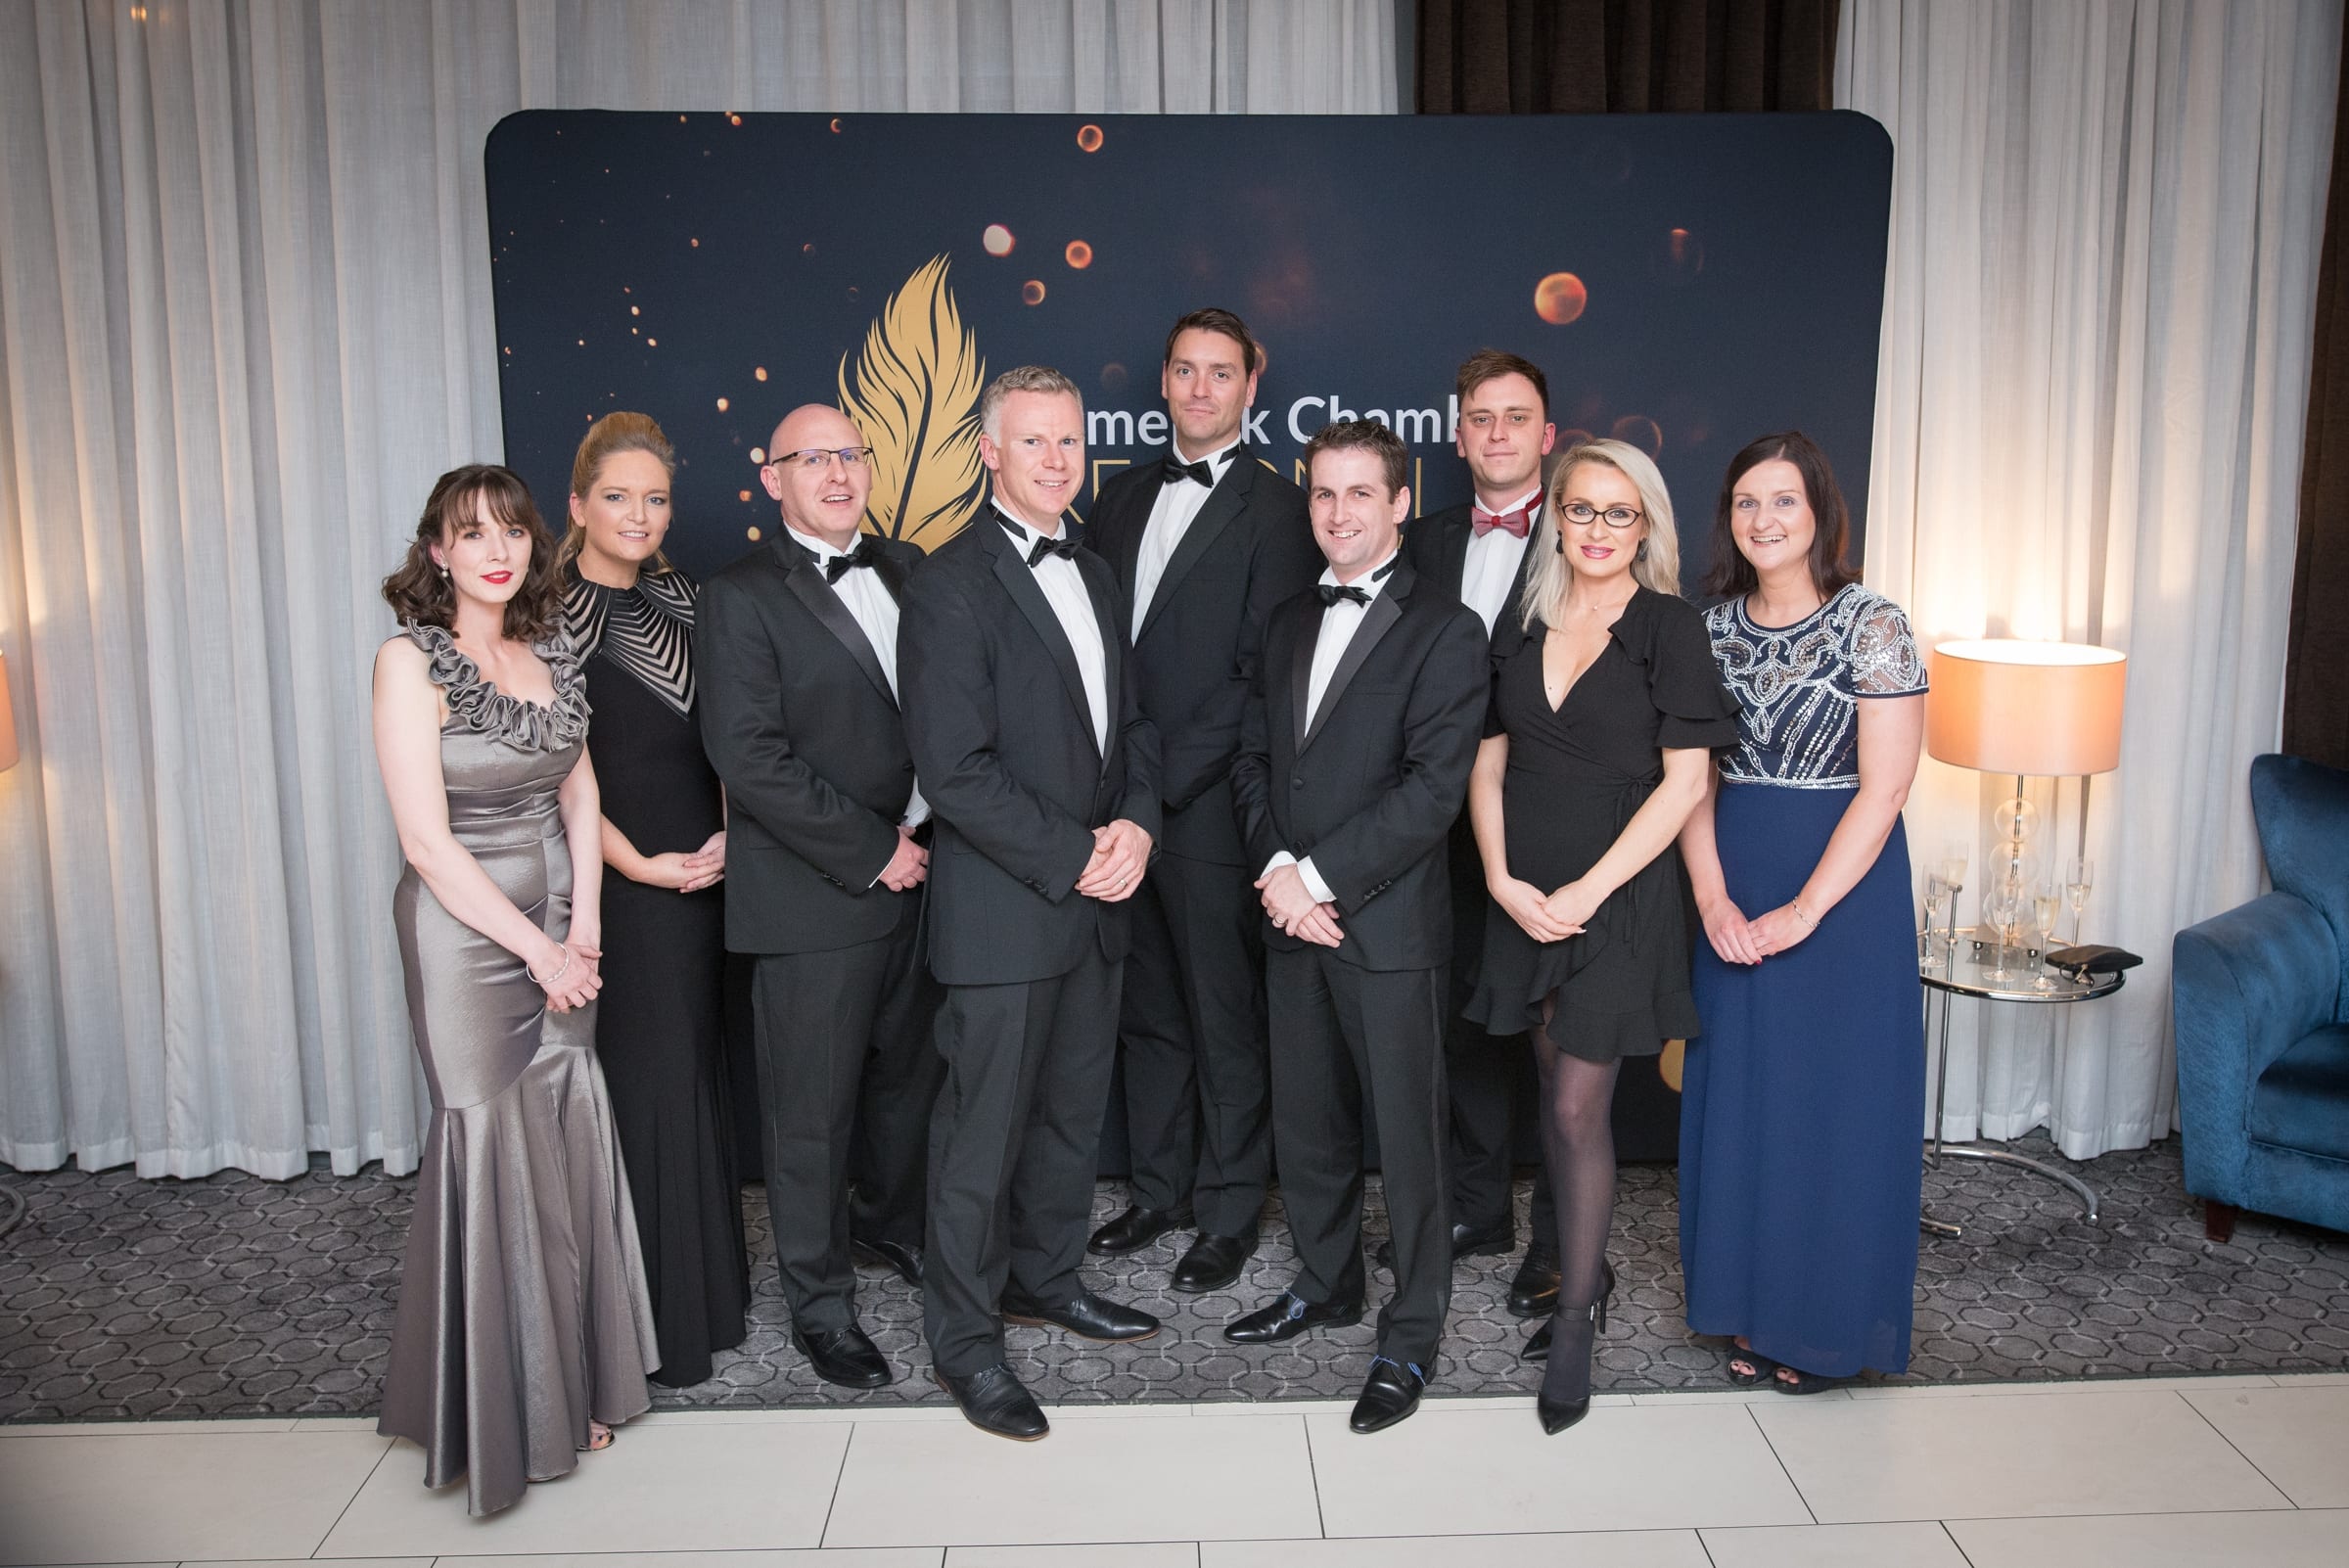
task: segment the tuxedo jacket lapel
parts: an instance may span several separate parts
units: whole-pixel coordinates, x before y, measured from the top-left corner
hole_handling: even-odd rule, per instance
[[[1464,508],[1455,527],[1448,528],[1443,535],[1441,560],[1443,584],[1456,597],[1460,594],[1464,585],[1466,553],[1473,534],[1470,512]]]
[[[1298,617],[1299,626],[1292,653],[1291,669],[1291,733],[1296,753],[1301,755],[1307,738],[1312,666],[1322,618],[1322,609],[1309,600],[1303,601]]]
[[[1377,596],[1365,610],[1360,623],[1339,662],[1299,746],[1300,756],[1324,731],[1329,716],[1341,701],[1343,694],[1376,645],[1401,619],[1398,591],[1402,584],[1396,583]]]
[[[1181,582],[1216,540],[1244,510],[1253,477],[1254,461],[1245,445],[1238,449],[1230,466],[1192,521],[1162,574],[1135,641],[1147,635]],[[1135,530],[1135,549],[1138,556],[1140,530]],[[1130,593],[1131,575],[1127,577]]]
[[[885,699],[895,707],[898,701],[869,637],[806,552],[782,540],[775,547],[785,566],[787,587],[847,651]]]
[[[1122,597],[1115,579],[1104,563],[1082,552],[1076,559],[1100,631],[1103,651],[1106,727],[1113,743],[1121,728],[1121,702],[1125,641],[1121,634]],[[1092,734],[1089,702],[1082,704],[1086,734]],[[1104,768],[1108,765],[1110,746],[1100,747]],[[1081,675],[1077,691],[1083,696]]]
[[[1091,712],[1074,651],[1066,633],[1016,543],[988,516],[977,521],[989,530],[988,546],[992,555],[993,573],[1043,644],[1060,674],[1064,689],[1082,718],[1082,730],[1089,742],[1094,736]],[[1088,591],[1100,617],[1099,596],[1088,580]],[[1113,622],[1105,629],[1105,644],[1115,628]]]

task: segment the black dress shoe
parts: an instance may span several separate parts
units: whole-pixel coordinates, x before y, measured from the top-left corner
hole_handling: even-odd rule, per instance
[[[1506,1218],[1493,1225],[1480,1228],[1454,1222],[1451,1229],[1451,1258],[1455,1262],[1465,1257],[1504,1255],[1513,1250],[1515,1242],[1513,1222]],[[1374,1254],[1374,1262],[1380,1267],[1392,1269],[1395,1264],[1392,1239],[1380,1243]]]
[[[1185,1293],[1202,1293],[1221,1289],[1235,1283],[1258,1244],[1259,1236],[1253,1231],[1239,1236],[1201,1234],[1177,1265],[1172,1276],[1172,1289]]]
[[[1526,1257],[1512,1280],[1505,1308],[1511,1315],[1521,1318],[1544,1317],[1554,1311],[1561,1280],[1559,1261],[1555,1252],[1529,1246]]]
[[[1160,1332],[1160,1321],[1153,1315],[1083,1291],[1064,1304],[1044,1304],[1006,1294],[1001,1303],[1001,1314],[1006,1321],[1032,1325],[1052,1325],[1089,1341],[1129,1342],[1145,1340]]]
[[[923,1252],[921,1246],[892,1241],[852,1238],[851,1244],[852,1255],[862,1261],[882,1264],[906,1282],[918,1288],[922,1282]]]
[[[791,1343],[806,1357],[820,1379],[847,1388],[867,1389],[882,1387],[893,1381],[893,1375],[883,1355],[859,1327],[852,1324],[844,1330],[803,1329],[795,1324],[791,1331]]]
[[[1193,1213],[1187,1206],[1172,1210],[1159,1210],[1133,1205],[1093,1233],[1087,1244],[1087,1252],[1097,1256],[1121,1256],[1148,1246],[1169,1231],[1190,1227],[1194,1222]]]
[[[1222,1330],[1225,1339],[1242,1344],[1278,1344],[1318,1326],[1350,1326],[1359,1321],[1364,1310],[1362,1301],[1317,1304],[1308,1303],[1286,1291],[1272,1304],[1231,1321]]]
[[[1020,1441],[1035,1441],[1048,1434],[1048,1422],[1031,1394],[1005,1364],[997,1363],[963,1377],[933,1371],[939,1386],[949,1394],[967,1420],[989,1434]]]
[[[1350,1429],[1359,1434],[1373,1433],[1400,1422],[1414,1411],[1427,1381],[1418,1366],[1403,1364],[1381,1355],[1373,1360],[1371,1370],[1350,1417]]]

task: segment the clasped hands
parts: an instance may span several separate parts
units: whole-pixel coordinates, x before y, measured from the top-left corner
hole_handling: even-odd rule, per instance
[[[1297,863],[1291,861],[1273,868],[1254,883],[1267,915],[1280,930],[1300,940],[1333,948],[1339,946],[1344,937],[1338,923],[1335,903],[1317,901],[1306,884]]]
[[[644,857],[643,870],[630,879],[682,893],[695,892],[718,882],[724,875],[725,833],[721,828],[694,852],[668,852]]]
[[[1152,837],[1130,820],[1122,818],[1092,830],[1094,849],[1074,888],[1076,894],[1107,902],[1124,901],[1139,885],[1152,848]]]
[[[1557,942],[1582,933],[1601,900],[1579,881],[1568,883],[1546,896],[1535,885],[1504,875],[1488,883],[1493,899],[1530,936],[1542,943]]]
[[[550,945],[552,951],[528,966],[526,972],[544,991],[550,1012],[566,1013],[592,1001],[601,989],[600,945],[576,939]]]
[[[876,880],[882,886],[894,892],[904,892],[918,886],[926,879],[930,856],[928,851],[914,841],[912,827],[899,823],[898,827],[898,841],[892,857]]]
[[[1749,921],[1732,901],[1722,897],[1699,902],[1699,911],[1708,940],[1723,962],[1745,965],[1759,964],[1765,957],[1788,950],[1807,938],[1813,928],[1794,911],[1791,903],[1774,908]]]

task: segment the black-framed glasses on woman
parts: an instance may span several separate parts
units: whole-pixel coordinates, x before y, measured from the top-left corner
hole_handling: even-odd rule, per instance
[[[1601,510],[1580,501],[1571,501],[1559,508],[1563,517],[1578,526],[1589,527],[1594,520],[1602,519],[1610,529],[1621,530],[1631,529],[1643,519],[1641,510],[1620,505]]]
[[[874,447],[862,445],[836,449],[810,448],[773,454],[767,459],[767,465],[780,469],[794,467],[810,471],[824,468],[837,458],[844,467],[852,469],[868,465],[874,453]]]

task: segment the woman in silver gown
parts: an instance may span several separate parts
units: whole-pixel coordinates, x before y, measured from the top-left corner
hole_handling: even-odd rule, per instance
[[[428,1488],[468,1476],[471,1512],[488,1514],[517,1501],[527,1481],[563,1475],[649,1404],[646,1372],[658,1364],[652,1314],[609,1098],[593,1047],[600,955],[600,803],[583,743],[589,715],[579,666],[560,637],[552,541],[517,475],[479,464],[445,474],[435,486],[404,563],[383,588],[404,627],[377,655],[373,709],[376,749],[406,864],[393,902],[411,1023],[432,1101],[378,1430],[423,1446]]]

